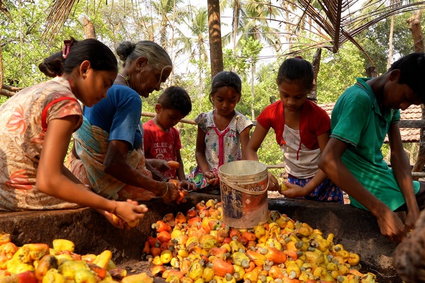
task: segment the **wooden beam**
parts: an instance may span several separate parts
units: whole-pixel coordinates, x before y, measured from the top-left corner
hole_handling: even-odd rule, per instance
[[[425,128],[425,120],[400,120],[399,123],[398,122],[400,128]]]
[[[412,177],[425,177],[425,172],[412,172],[411,175],[412,173]]]
[[[197,124],[194,120],[187,119],[183,119],[179,121],[182,123],[185,123],[194,125],[198,125]],[[156,114],[155,113],[147,112],[143,112],[142,115],[144,117],[152,117],[152,118],[156,116]]]

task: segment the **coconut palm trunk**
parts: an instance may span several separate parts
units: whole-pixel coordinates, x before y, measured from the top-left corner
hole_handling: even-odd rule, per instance
[[[208,16],[209,36],[211,72],[212,77],[219,72],[224,69],[223,62],[222,43],[221,36],[220,12],[219,0],[208,0]]]

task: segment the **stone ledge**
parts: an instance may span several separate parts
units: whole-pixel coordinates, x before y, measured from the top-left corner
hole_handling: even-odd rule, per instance
[[[14,242],[18,245],[34,242],[42,242],[50,244],[54,238],[65,238],[76,242],[76,253],[99,253],[105,249],[110,249],[113,253],[115,262],[121,263],[130,260],[139,260],[142,252],[144,242],[151,231],[151,224],[167,213],[180,211],[184,212],[200,201],[219,197],[211,195],[198,193],[192,193],[189,197],[189,201],[182,205],[165,205],[156,199],[147,203],[149,210],[144,219],[135,229],[127,230],[116,229],[107,222],[103,217],[93,210],[88,208],[54,211],[33,211],[6,213],[0,213],[0,232],[6,232],[11,234]],[[376,273],[379,277],[379,282],[401,282],[392,266],[392,255],[396,245],[380,234],[378,226],[374,217],[366,211],[354,208],[348,205],[344,205],[303,200],[269,199],[269,208],[286,214],[293,219],[308,223],[314,228],[320,229],[324,234],[335,233],[335,242],[343,244],[346,249],[361,254],[362,264],[366,270]]]

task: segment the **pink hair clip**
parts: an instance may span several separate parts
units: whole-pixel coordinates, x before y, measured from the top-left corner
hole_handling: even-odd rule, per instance
[[[296,56],[293,58],[302,59],[304,58],[301,56]]]
[[[70,52],[71,47],[73,42],[71,41],[73,40],[64,40],[64,46],[62,50],[62,56],[65,60],[66,59]]]

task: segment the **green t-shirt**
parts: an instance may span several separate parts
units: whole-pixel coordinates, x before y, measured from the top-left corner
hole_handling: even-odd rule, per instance
[[[358,78],[356,84],[345,91],[337,101],[332,112],[331,123],[332,132],[331,137],[341,140],[349,145],[342,157],[342,161],[359,182],[376,197],[387,205],[391,210],[395,210],[404,204],[405,200],[391,169],[384,160],[381,150],[385,137],[392,123],[400,120],[400,111],[392,109],[385,113],[381,113],[377,100],[371,88],[366,82],[368,79],[362,78]],[[362,205],[350,196],[351,204],[356,207],[367,209]],[[413,184],[415,195],[419,190],[419,182],[414,181]]]

